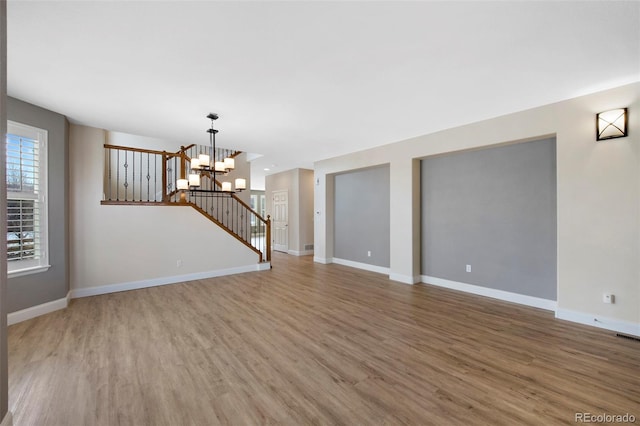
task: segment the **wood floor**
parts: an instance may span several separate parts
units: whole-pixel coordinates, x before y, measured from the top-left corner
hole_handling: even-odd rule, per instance
[[[553,313],[423,285],[410,286],[391,282],[385,276],[336,265],[314,264],[310,257],[278,256],[271,271],[245,274],[73,300],[69,308],[9,327],[10,408],[16,425],[206,425],[227,424],[462,425],[574,424],[576,412],[619,414],[632,413],[640,423],[640,342],[615,337],[613,333],[554,319]]]

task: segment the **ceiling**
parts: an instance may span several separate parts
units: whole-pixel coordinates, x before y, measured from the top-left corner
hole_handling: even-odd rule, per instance
[[[252,179],[258,183],[261,173],[274,173],[297,167],[312,168],[315,161],[582,95],[640,80],[640,1],[528,2],[368,2],[288,1],[284,2],[152,1],[8,1],[8,94],[67,116],[72,122],[110,130],[171,140],[178,144],[207,143],[208,112],[220,114],[218,145],[262,155],[252,162]]]

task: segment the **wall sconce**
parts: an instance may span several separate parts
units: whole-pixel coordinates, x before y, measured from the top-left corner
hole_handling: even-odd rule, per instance
[[[628,128],[627,123],[628,119],[627,108],[621,108],[598,113],[596,118],[597,124],[597,141],[610,139],[614,138],[625,137],[628,135]]]

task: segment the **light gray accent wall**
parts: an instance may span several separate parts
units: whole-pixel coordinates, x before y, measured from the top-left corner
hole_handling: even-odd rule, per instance
[[[422,274],[439,278],[557,301],[556,170],[556,138],[536,141],[432,157],[422,160],[421,180],[422,192]],[[466,272],[466,265],[471,265],[471,272]]]
[[[0,244],[0,290],[0,423],[8,412],[8,373],[7,322],[7,283],[6,244]],[[7,64],[7,29],[6,1],[1,1],[0,6],[0,135],[5,142],[6,130],[7,82],[6,78]],[[6,179],[4,178],[6,171],[6,149],[0,149],[0,176],[4,177],[0,180],[0,200],[2,200],[0,210],[0,235],[6,236]]]
[[[334,176],[334,216],[334,250],[333,257],[383,267],[390,267],[390,172],[389,165],[377,167],[340,174]],[[367,251],[371,251],[371,257],[367,256]]]
[[[8,279],[8,311],[13,312],[66,297],[69,290],[69,259],[68,176],[69,172],[68,167],[69,127],[67,119],[62,115],[8,96],[7,103],[7,114],[9,120],[48,130],[48,205],[49,261],[51,266],[48,271]]]

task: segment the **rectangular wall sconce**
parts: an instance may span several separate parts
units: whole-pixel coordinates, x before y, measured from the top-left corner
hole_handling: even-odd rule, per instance
[[[597,136],[597,141],[622,137],[626,137],[628,134],[628,128],[627,123],[628,119],[627,108],[620,108],[599,113],[596,118]]]

